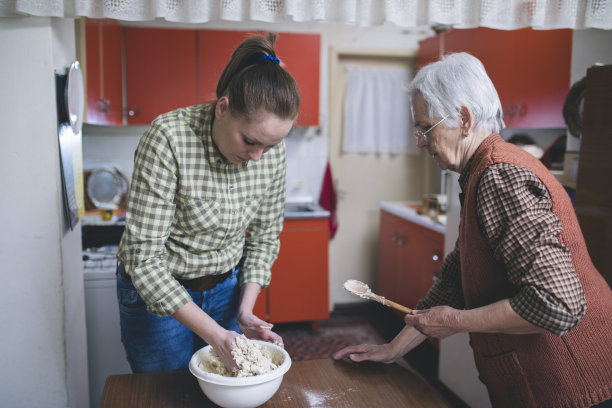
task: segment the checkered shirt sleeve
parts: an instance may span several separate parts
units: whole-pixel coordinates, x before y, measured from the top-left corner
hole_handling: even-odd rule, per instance
[[[517,294],[510,299],[511,308],[520,316],[531,323],[560,337],[577,324],[586,312],[586,301],[580,281],[573,267],[570,252],[558,239],[563,227],[560,221],[552,212],[552,200],[544,184],[532,172],[525,168],[504,163],[500,163],[491,166],[482,174],[477,191],[477,211],[480,231],[492,250],[494,258],[506,266],[508,279],[517,289]]]
[[[270,283],[270,269],[279,251],[279,236],[283,223],[286,155],[284,141],[266,152],[259,161],[234,164],[223,158],[212,141],[212,105],[199,105],[167,113],[156,119],[142,137],[136,150],[134,169],[126,213],[126,225],[117,256],[125,265],[134,285],[152,313],[162,316],[173,314],[192,298],[177,280],[223,273],[242,263],[241,283],[255,282],[264,287]]]

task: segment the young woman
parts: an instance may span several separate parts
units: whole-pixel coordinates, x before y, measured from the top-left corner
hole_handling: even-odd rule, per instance
[[[253,315],[253,308],[260,290],[270,284],[270,269],[279,251],[279,234],[283,225],[286,159],[284,140],[297,118],[300,97],[296,83],[289,73],[281,67],[274,51],[276,35],[247,37],[234,51],[218,82],[215,103],[182,108],[159,116],[141,138],[135,154],[135,164],[127,208],[125,230],[118,251],[117,291],[120,310],[122,341],[133,372],[172,370],[186,367],[193,352],[207,343],[213,345],[228,369],[237,368],[230,352],[240,331],[251,338],[282,342],[282,338],[270,330],[272,326]]]

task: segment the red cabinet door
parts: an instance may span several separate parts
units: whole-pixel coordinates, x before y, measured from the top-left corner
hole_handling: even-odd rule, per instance
[[[499,95],[504,113],[504,120],[507,128],[545,128],[566,127],[562,115],[562,109],[570,84],[570,75],[572,36],[572,30],[534,30],[530,28],[508,31],[480,27],[473,29],[454,29],[429,39],[420,42],[419,57],[419,66],[426,62],[431,62],[437,45],[441,53],[468,52],[481,60]]]
[[[510,32],[515,46],[514,53],[515,73],[514,77],[515,87],[505,90],[519,106],[524,108],[522,113],[509,118],[507,126],[514,128],[527,128],[566,127],[562,112],[563,106],[570,87],[571,54],[572,44],[572,30],[568,29],[548,30],[534,30],[529,28]]]
[[[196,30],[133,27],[125,27],[126,64],[126,83],[127,103],[128,115],[128,124],[150,124],[155,117],[171,110],[196,104]]]
[[[123,125],[123,101],[122,60],[122,29],[117,20],[101,19],[93,19],[85,18],[86,76],[86,87],[87,97],[85,122],[90,124],[103,125]]]
[[[419,42],[418,61],[418,69],[422,68],[422,67],[438,60],[443,50],[441,47],[441,41],[442,37],[441,34],[436,36],[427,38]]]
[[[267,290],[269,321],[273,323],[320,320],[329,318],[328,244],[329,238],[328,219],[288,219],[280,236],[281,248],[277,259],[272,268],[272,281]]]
[[[216,100],[216,87],[220,76],[224,68],[227,64],[233,51],[249,34],[248,32],[223,30],[198,30],[198,103],[209,103]]]
[[[300,91],[301,101],[298,121],[298,125],[305,126],[318,126],[319,91],[320,34],[280,33],[276,45],[276,52],[285,68],[295,78]],[[202,103],[208,103],[216,100],[216,88],[218,80],[233,51],[245,38],[256,33],[243,31],[209,30],[198,30],[198,101]]]
[[[297,124],[301,126],[318,126],[319,122],[319,81],[320,59],[320,35],[316,34],[281,33],[278,38],[276,46],[276,51],[286,70],[293,76],[297,83],[300,93],[301,102]]]

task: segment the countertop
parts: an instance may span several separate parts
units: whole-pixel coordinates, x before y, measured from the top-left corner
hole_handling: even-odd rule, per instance
[[[434,221],[431,217],[417,213],[417,210],[411,206],[419,205],[421,203],[410,201],[382,201],[378,203],[380,208],[392,214],[428,228],[444,235],[446,232],[446,228],[445,224],[446,220],[446,216],[442,215],[438,217],[438,222]]]
[[[292,219],[315,218],[329,218],[330,212],[326,210],[318,204],[312,203],[285,203],[285,219]]]
[[[309,407],[326,407],[367,408],[374,407],[397,408],[404,407],[425,408],[448,407],[432,386],[408,366],[404,367],[397,364],[374,363],[368,362],[356,364],[328,359],[293,362],[290,370],[286,373],[278,390],[272,398],[261,406],[270,408]],[[100,408],[142,408],[165,407],[181,408],[202,407],[216,407],[201,391],[196,379],[186,370],[153,373],[116,375],[108,377],[100,404]]]

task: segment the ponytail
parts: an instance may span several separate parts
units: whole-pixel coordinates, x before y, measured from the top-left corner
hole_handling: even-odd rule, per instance
[[[216,97],[228,96],[230,109],[233,114],[240,115],[249,119],[252,114],[261,109],[274,114],[280,118],[293,120],[297,118],[300,101],[299,90],[294,79],[280,64],[279,60],[274,51],[277,35],[269,32],[267,36],[257,35],[245,39],[233,52],[219,79],[216,90]]]

